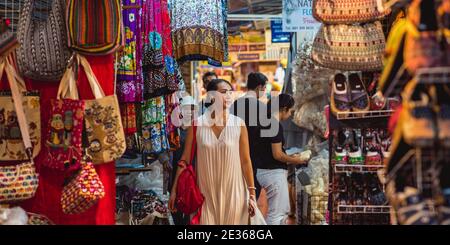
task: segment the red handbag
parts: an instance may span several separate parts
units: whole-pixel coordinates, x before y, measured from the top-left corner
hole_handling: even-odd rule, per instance
[[[196,126],[193,126],[193,131],[194,136],[190,159],[190,161],[186,168],[180,175],[178,179],[177,191],[176,202],[177,207],[183,214],[189,215],[193,213],[198,210],[198,212],[191,222],[191,224],[197,223],[201,214],[201,208],[204,201],[204,197],[197,185],[197,180],[195,172],[192,163],[195,155],[196,147]]]

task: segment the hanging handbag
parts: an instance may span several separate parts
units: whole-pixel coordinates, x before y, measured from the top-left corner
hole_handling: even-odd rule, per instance
[[[313,17],[317,20],[323,23],[328,24],[341,24],[364,23],[371,22],[382,19],[392,11],[388,8],[382,12],[379,11],[377,7],[377,0],[353,0],[349,1],[335,0],[313,0]]]
[[[68,5],[66,15],[69,47],[81,53],[100,55],[108,54],[116,51],[116,50],[124,45],[125,38],[123,36],[122,11],[120,1],[118,0],[71,0]]]
[[[32,198],[34,196],[38,186],[38,181],[39,181],[32,158],[33,148],[29,134],[29,130],[27,123],[23,106],[23,100],[18,85],[18,83],[14,82],[13,68],[6,59],[2,59],[0,65],[1,70],[6,69],[9,83],[14,100],[14,104],[16,111],[19,130],[19,134],[22,134],[22,139],[25,149],[24,153],[27,157],[29,161],[13,166],[0,166],[0,203],[5,203],[16,202]]]
[[[18,119],[19,114],[16,106],[14,102],[14,93],[3,91],[5,92],[0,92],[0,161],[24,161],[28,159],[20,128],[20,123]],[[9,58],[2,57],[0,62],[0,81],[4,70],[7,75],[9,83],[15,84],[19,91],[18,93],[23,95],[22,98],[24,111],[27,116],[28,124],[29,136],[33,149],[32,154],[32,158],[36,157],[40,151],[41,147],[41,134],[40,101],[37,93],[26,92],[25,82],[19,77],[14,68],[10,63]]]
[[[372,24],[358,25],[322,25],[314,41],[312,51],[312,59],[319,65],[330,69],[354,71],[377,71],[382,69],[382,59],[385,46],[385,38],[380,21]]]
[[[56,99],[51,99],[50,118],[48,124],[48,130],[46,138],[46,145],[48,149],[48,160],[43,162],[43,165],[53,169],[70,171],[79,169],[82,155],[82,136],[85,102],[79,99],[76,88],[76,83],[73,76],[75,67],[72,65],[68,67],[61,81]]]
[[[21,45],[17,50],[17,62],[20,73],[25,77],[37,80],[54,81],[59,81],[64,73],[68,61],[70,57],[70,52],[67,45],[67,38],[64,14],[65,8],[65,0],[25,0],[20,17],[18,32],[17,37]],[[33,15],[37,10],[35,4],[38,1],[46,1],[50,7],[50,11],[46,17],[37,18]]]
[[[91,157],[94,164],[108,163],[118,159],[122,156],[126,149],[126,144],[125,135],[120,114],[120,109],[117,97],[116,95],[105,96],[105,94],[85,57],[77,55],[78,64],[82,67],[86,74],[95,99],[91,100],[85,100],[85,113],[84,117],[86,124],[86,131],[89,144],[87,152]]]
[[[105,196],[105,190],[103,184],[100,179],[95,169],[93,164],[89,161],[82,160],[82,167],[78,174],[66,185],[64,187],[62,192],[61,201],[62,211],[66,214],[76,214],[83,213],[94,205],[102,198]]]
[[[197,181],[196,174],[193,167],[193,161],[195,156],[197,144],[196,143],[196,134],[197,128],[194,124],[193,129],[193,135],[194,135],[190,157],[190,161],[185,168],[181,173],[178,179],[177,187],[176,204],[177,209],[186,215],[190,215],[198,210],[197,216],[192,219],[196,222],[199,220],[201,213],[201,208],[205,199],[198,186],[197,185]]]

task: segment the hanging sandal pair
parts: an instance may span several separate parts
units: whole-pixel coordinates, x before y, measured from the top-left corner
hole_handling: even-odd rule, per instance
[[[356,112],[367,111],[370,109],[370,100],[368,95],[364,84],[361,79],[359,75],[355,73],[349,75],[348,82],[346,76],[341,73],[339,73],[334,76],[334,79],[332,84],[331,103],[331,108],[332,112],[336,115],[340,112],[348,112],[352,111]]]

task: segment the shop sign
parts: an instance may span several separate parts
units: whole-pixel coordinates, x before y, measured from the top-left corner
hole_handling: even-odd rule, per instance
[[[321,23],[313,18],[312,10],[312,6],[313,0],[283,0],[282,21],[283,32],[297,32],[308,31],[320,28]]]
[[[242,45],[238,45],[236,44],[234,45],[229,45],[229,49],[228,47],[229,52],[247,52],[248,50],[247,46],[246,44]]]
[[[248,53],[246,54],[238,54],[238,60],[241,61],[251,61],[258,60],[260,59],[260,55],[257,53]]]
[[[249,47],[249,51],[265,51],[266,49],[266,45],[264,44],[250,44]]]
[[[287,32],[283,32],[283,22],[280,18],[279,20],[272,20],[271,23],[272,43],[289,43],[291,38],[291,33]]]

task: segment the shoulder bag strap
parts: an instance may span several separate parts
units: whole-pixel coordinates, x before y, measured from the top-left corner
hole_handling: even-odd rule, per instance
[[[25,148],[26,153],[31,162],[32,160],[32,156],[33,150],[31,142],[30,137],[29,131],[27,123],[23,106],[23,96],[19,89],[18,84],[17,78],[18,76],[15,71],[11,64],[6,60],[1,60],[1,66],[5,69],[12,94],[13,101],[22,137]]]
[[[105,97],[105,94],[94,73],[89,63],[85,57],[79,54],[77,54],[77,58],[78,62],[84,70],[93,93],[96,99],[99,99]]]

